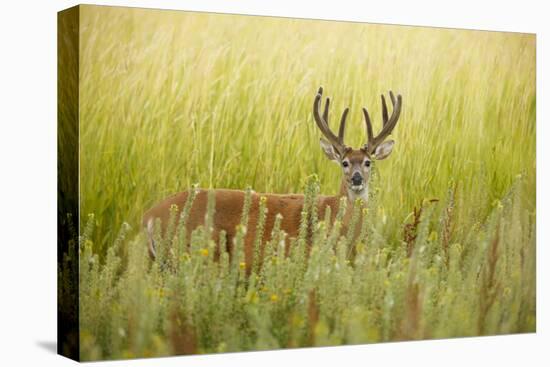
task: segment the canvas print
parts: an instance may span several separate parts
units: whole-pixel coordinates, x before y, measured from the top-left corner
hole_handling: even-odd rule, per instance
[[[536,216],[536,39],[534,34],[483,31],[82,5],[58,13],[58,117],[59,181],[58,204],[59,353],[85,361],[374,343],[536,332],[535,228]]]

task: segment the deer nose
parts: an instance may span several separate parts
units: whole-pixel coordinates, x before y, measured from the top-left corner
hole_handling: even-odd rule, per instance
[[[352,184],[355,185],[361,185],[363,179],[360,173],[356,172],[355,172],[352,177]]]

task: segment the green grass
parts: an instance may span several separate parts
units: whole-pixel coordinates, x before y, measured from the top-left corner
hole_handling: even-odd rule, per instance
[[[535,331],[535,302],[535,38],[531,35],[221,15],[83,6],[81,16],[80,88],[80,186],[82,214],[94,213],[94,231],[82,238],[81,271],[91,264],[90,278],[81,278],[82,356],[86,359],[182,353],[181,344],[194,345],[193,352],[206,352]],[[337,194],[341,169],[325,159],[318,142],[320,135],[310,114],[314,95],[320,84],[332,98],[332,126],[346,106],[351,106],[346,142],[357,148],[366,138],[360,107],[367,106],[379,128],[381,119],[380,95],[390,89],[403,95],[403,112],[392,137],[397,141],[392,156],[376,165],[381,177],[373,186],[376,198],[360,264],[340,254],[337,238],[334,250],[320,233],[317,243],[319,256],[301,272],[292,269],[299,261],[290,259],[249,284],[226,269],[190,253],[189,260],[175,259],[177,271],[166,271],[147,261],[139,222],[144,211],[168,195],[188,189],[194,182],[205,188],[243,188],[251,185],[257,192],[302,192],[306,177],[317,173],[322,194]],[[269,282],[288,288],[260,291]],[[415,227],[413,208],[424,208]],[[123,239],[117,239],[124,222],[128,223]],[[226,287],[228,294],[216,294],[216,287]],[[405,236],[407,229],[417,236],[413,241]]]

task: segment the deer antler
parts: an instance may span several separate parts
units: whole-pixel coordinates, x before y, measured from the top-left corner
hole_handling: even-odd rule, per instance
[[[402,98],[399,94],[396,99],[392,91],[389,92],[393,107],[392,115],[388,118],[388,112],[385,100],[384,95],[381,95],[382,107],[383,127],[379,134],[374,138],[372,124],[367,109],[363,107],[363,113],[365,118],[368,141],[364,148],[368,151],[369,154],[374,154],[376,147],[380,145],[392,131],[397,123],[400,115],[402,103]]]
[[[328,124],[328,113],[330,102],[330,100],[327,96],[322,118],[320,115],[319,110],[323,91],[323,87],[320,87],[314,101],[313,108],[313,113],[315,121],[317,125],[323,134],[337,151],[341,156],[349,148],[343,143],[344,136],[346,123],[346,119],[349,111],[349,107],[345,109],[342,115],[338,133],[337,137],[331,130]]]

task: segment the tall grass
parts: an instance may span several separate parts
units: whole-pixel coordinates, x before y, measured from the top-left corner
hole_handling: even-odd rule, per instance
[[[81,213],[94,213],[94,232],[81,241],[81,321],[84,358],[136,356],[362,342],[534,331],[535,115],[535,40],[533,35],[191,13],[83,6],[81,14],[80,91],[80,170]],[[351,106],[346,142],[357,147],[366,139],[360,107],[367,106],[376,121],[381,121],[380,94],[390,89],[403,95],[403,111],[393,137],[397,142],[391,157],[375,166],[380,174],[365,243],[348,244],[346,239],[330,239],[328,224],[321,224],[311,259],[300,273],[294,260],[277,260],[255,280],[243,281],[229,263],[212,264],[211,257],[191,253],[175,260],[171,272],[147,261],[139,224],[142,213],[160,199],[198,183],[205,188],[252,188],[259,192],[303,192],[304,179],[315,172],[320,178],[322,194],[337,194],[341,171],[321,153],[310,109],[319,84],[333,97],[332,124],[346,106]],[[199,232],[191,245],[205,250],[208,240]],[[341,251],[349,246],[359,246],[355,259]]]

